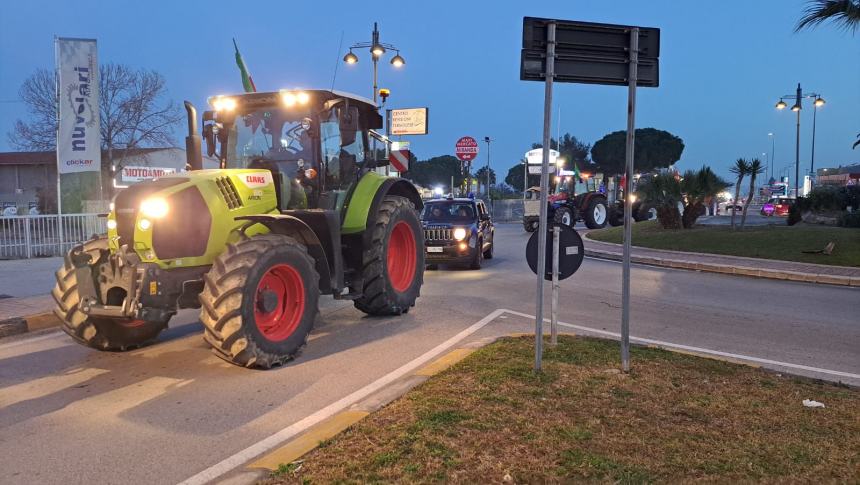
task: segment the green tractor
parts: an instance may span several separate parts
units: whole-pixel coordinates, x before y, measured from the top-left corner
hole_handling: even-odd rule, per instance
[[[137,184],[117,194],[107,217],[108,234],[73,248],[65,257],[53,294],[64,331],[80,343],[100,350],[119,351],[137,347],[154,340],[180,308],[199,308],[205,339],[219,356],[239,366],[267,368],[281,364],[295,357],[305,344],[317,316],[319,294],[352,300],[356,308],[369,315],[400,315],[414,306],[423,281],[424,243],[418,212],[423,207],[418,191],[409,181],[377,173],[386,162],[374,159],[370,138],[383,139],[375,132],[383,123],[374,102],[338,91],[316,90],[255,93],[209,98],[214,110],[203,112],[203,136],[196,135],[196,109],[186,101],[189,130],[186,140],[188,171]],[[207,141],[207,152],[220,160],[220,169],[202,169],[202,138]]]

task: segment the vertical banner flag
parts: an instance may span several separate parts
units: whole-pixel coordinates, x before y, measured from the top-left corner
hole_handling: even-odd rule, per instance
[[[63,174],[83,172],[100,172],[101,166],[99,112],[99,96],[97,50],[96,39],[56,38],[56,49],[58,77],[59,112],[57,146],[58,173]]]

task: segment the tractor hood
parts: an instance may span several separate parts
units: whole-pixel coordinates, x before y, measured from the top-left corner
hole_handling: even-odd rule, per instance
[[[124,246],[138,254],[143,262],[153,262],[164,268],[179,266],[193,266],[209,264],[230,240],[239,238],[235,230],[243,224],[234,219],[246,215],[276,212],[277,200],[272,173],[268,170],[252,169],[218,170],[195,171],[171,175],[137,184],[122,191],[115,198],[108,222],[109,248],[115,252]]]

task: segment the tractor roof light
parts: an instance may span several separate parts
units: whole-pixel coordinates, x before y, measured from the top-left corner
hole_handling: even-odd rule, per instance
[[[304,105],[308,103],[310,99],[310,95],[306,92],[302,91],[293,91],[281,90],[280,93],[281,99],[283,103],[286,107],[292,107],[296,105]]]
[[[297,102],[297,96],[290,92],[281,92],[281,98],[283,103],[286,107],[290,107],[294,106]]]
[[[235,99],[230,97],[221,96],[217,96],[209,102],[216,111],[232,111],[236,109],[237,103]]]

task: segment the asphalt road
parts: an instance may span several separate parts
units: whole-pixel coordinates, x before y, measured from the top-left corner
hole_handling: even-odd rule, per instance
[[[0,342],[0,483],[178,483],[376,382],[469,328],[499,308],[534,315],[535,278],[522,258],[528,235],[514,224],[498,226],[496,256],[480,271],[444,268],[426,273],[422,296],[412,312],[400,318],[366,318],[348,303],[326,299],[309,346],[297,360],[282,368],[269,371],[246,370],[224,363],[207,349],[194,310],[180,313],[156,345],[126,353],[102,353],[73,344],[63,333],[53,332]],[[633,271],[631,334],[637,337],[808,367],[804,369],[765,362],[766,367],[860,385],[860,318],[860,291],[853,289],[636,266]],[[620,326],[620,264],[587,259],[577,274],[562,283],[560,321],[602,332],[617,332]],[[534,329],[532,318],[505,312],[460,341]],[[583,331],[565,326],[561,331]]]

